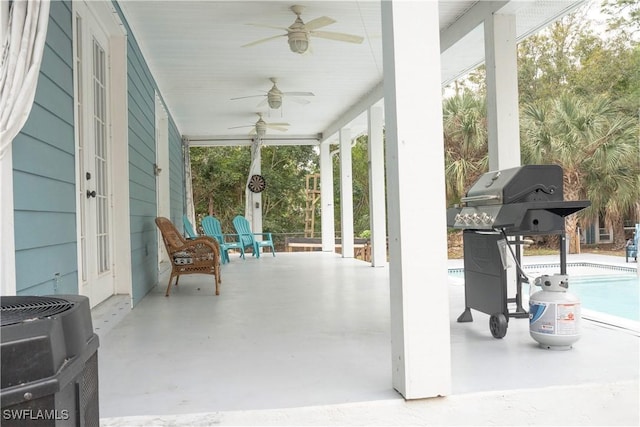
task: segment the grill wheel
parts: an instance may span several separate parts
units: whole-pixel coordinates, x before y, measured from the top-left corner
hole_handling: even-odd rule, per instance
[[[506,316],[502,313],[497,313],[490,316],[489,324],[491,333],[492,333],[493,337],[498,338],[502,338],[506,335],[508,323]]]

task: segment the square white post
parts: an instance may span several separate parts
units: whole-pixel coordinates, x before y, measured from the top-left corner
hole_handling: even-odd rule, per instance
[[[330,152],[330,144],[326,142],[320,145],[320,164],[321,180],[320,184],[321,200],[321,221],[322,243],[322,250],[326,252],[335,252],[335,216],[333,185],[333,171],[332,156]]]
[[[341,220],[341,252],[343,258],[354,258],[354,245],[353,206],[353,189],[351,139],[351,134],[350,129],[342,128],[339,133],[340,135],[340,194]]]
[[[516,18],[512,15],[494,14],[484,22],[486,67],[487,103],[488,146],[489,156],[489,170],[497,170],[516,167],[521,164],[520,155],[517,59]]]
[[[449,288],[446,269],[447,255],[444,161],[438,3],[434,1],[417,2],[409,1],[382,1],[382,21],[386,139],[387,184],[390,263],[390,291],[392,358],[392,384],[407,399],[413,399],[448,395],[451,391]]]
[[[0,242],[2,242],[3,249],[0,253],[0,295],[8,296],[16,294],[15,246],[14,223],[13,182],[12,149],[10,144],[4,152],[0,152]],[[0,40],[4,41],[8,32],[9,10],[9,1],[0,1]],[[0,141],[0,146],[4,144],[7,141]]]
[[[250,195],[249,199],[251,204],[252,218],[252,231],[255,233],[262,233],[263,229],[262,204],[262,193],[253,193],[247,187],[244,191],[249,191]],[[256,164],[254,173],[259,175],[261,172],[261,144],[254,142],[251,147],[251,158],[256,160]],[[262,236],[256,236],[256,240],[262,241]]]
[[[10,144],[5,150],[2,157],[0,157],[0,238],[3,248],[0,254],[0,295],[7,296],[16,295],[15,243],[14,230],[13,176],[12,157],[12,147]]]
[[[384,157],[383,124],[383,116],[381,107],[377,106],[369,109],[368,114],[368,137],[369,173],[370,217],[371,239],[371,263],[373,267],[379,267],[386,266],[387,262],[387,248],[385,196]]]

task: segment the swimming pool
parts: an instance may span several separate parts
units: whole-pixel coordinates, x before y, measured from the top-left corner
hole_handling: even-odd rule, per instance
[[[569,276],[569,292],[579,297],[583,308],[636,321],[640,321],[640,317],[638,279],[637,274],[627,274],[587,276]],[[528,293],[529,291],[528,287],[523,286],[523,292]],[[541,288],[535,288],[534,292],[540,289]]]
[[[569,276],[569,291],[580,298],[583,310],[590,310],[631,320],[636,322],[640,321],[640,279],[633,269],[626,267],[618,267],[586,263],[567,264],[567,272]],[[553,274],[559,272],[559,266],[555,264],[546,264],[542,265],[532,265],[522,267],[530,279],[543,274]],[[449,276],[464,280],[464,269],[449,269]],[[528,284],[523,284],[523,295],[529,295],[529,288]],[[532,292],[539,291],[537,287]]]

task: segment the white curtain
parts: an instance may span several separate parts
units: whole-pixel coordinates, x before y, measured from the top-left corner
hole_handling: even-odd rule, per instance
[[[0,68],[0,159],[15,137],[20,132],[30,113],[34,98],[46,37],[49,14],[49,0],[15,0],[11,5],[6,37],[2,42],[2,60]]]
[[[196,226],[195,215],[195,211],[193,198],[192,179],[192,175],[190,157],[190,151],[189,142],[187,139],[183,139],[185,177],[186,208],[186,214],[189,219],[195,228]]]
[[[0,256],[0,295],[16,295],[15,244],[13,190],[13,165],[10,147],[13,140],[23,127],[30,113],[34,99],[46,37],[49,14],[49,0],[14,0],[9,10],[7,0],[1,0],[0,9],[0,107],[0,240],[3,246]]]

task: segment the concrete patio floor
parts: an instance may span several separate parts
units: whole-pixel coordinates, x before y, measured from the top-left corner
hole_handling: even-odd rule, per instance
[[[215,296],[210,276],[184,276],[169,298],[164,297],[165,279],[131,311],[126,297],[115,297],[93,310],[94,327],[100,338],[99,358],[101,426],[166,425],[598,425],[640,425],[639,383],[640,343],[638,331],[584,320],[581,339],[568,351],[545,351],[529,336],[527,319],[510,319],[507,335],[499,341],[490,335],[487,315],[474,311],[473,323],[456,323],[456,318],[464,308],[464,285],[451,280],[450,307],[452,374],[452,396],[407,402],[391,387],[388,268],[373,268],[367,263],[332,253],[280,253],[242,261],[234,255],[230,264],[223,265],[221,295]],[[624,258],[585,254],[569,256],[568,262],[583,261],[624,265]],[[557,262],[557,257],[525,257],[522,263]],[[462,260],[450,260],[449,267],[462,266]]]

